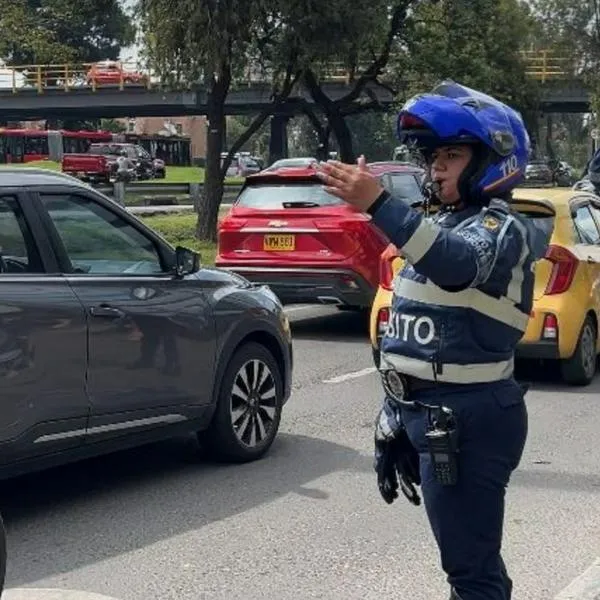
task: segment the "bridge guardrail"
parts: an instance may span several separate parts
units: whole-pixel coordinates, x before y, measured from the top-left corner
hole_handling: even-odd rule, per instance
[[[102,61],[98,63],[77,63],[18,65],[3,67],[0,77],[1,89],[10,90],[14,93],[34,89],[41,94],[50,89],[69,91],[73,89],[89,89],[95,92],[104,88],[122,89],[134,87],[161,88],[161,83],[158,77],[136,61],[128,61]],[[551,50],[543,50],[521,51],[526,63],[526,72],[528,76],[542,82],[552,79],[563,78],[570,73],[574,61],[570,58],[555,55]],[[349,67],[339,62],[333,62],[323,67],[323,82],[350,82],[352,73]],[[268,83],[269,79],[267,72],[249,68],[238,84],[247,85]],[[359,75],[369,64],[357,65],[356,71]],[[99,66],[110,62],[111,67]]]

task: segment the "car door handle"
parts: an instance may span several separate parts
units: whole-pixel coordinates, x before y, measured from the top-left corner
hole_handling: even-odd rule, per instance
[[[125,313],[121,310],[117,308],[108,305],[102,304],[90,308],[90,314],[95,317],[112,318],[120,318],[125,316]]]

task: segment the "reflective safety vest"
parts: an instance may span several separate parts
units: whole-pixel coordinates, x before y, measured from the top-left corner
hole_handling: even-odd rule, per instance
[[[389,323],[381,344],[381,369],[393,368],[398,372],[428,380],[465,384],[497,381],[509,377],[513,374],[514,349],[527,327],[533,299],[535,261],[544,256],[551,232],[536,228],[531,220],[513,212],[505,201],[494,200],[486,207],[469,208],[455,212],[442,210],[432,218],[426,218],[395,198],[389,197],[372,212],[374,223],[385,232],[406,259],[406,264],[395,280]]]

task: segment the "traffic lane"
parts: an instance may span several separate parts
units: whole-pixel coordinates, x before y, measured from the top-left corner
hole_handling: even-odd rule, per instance
[[[369,338],[368,314],[350,311],[340,311],[334,307],[314,305],[298,305],[285,308],[290,320],[293,339],[294,363],[293,389],[300,389],[339,375],[374,366]]]
[[[93,591],[124,600],[152,597],[187,599],[332,598],[377,598],[400,594],[419,600],[443,597],[447,592],[423,509],[402,500],[389,507],[379,497],[372,468],[372,424],[380,402],[380,386],[375,374],[336,384],[313,384],[296,391],[285,413],[280,436],[266,460],[243,466],[217,466],[197,459],[194,443],[178,441],[103,458],[11,483],[1,494],[7,518],[10,548],[8,585],[52,586]],[[534,383],[528,395],[530,434],[523,460],[508,492],[505,555],[515,582],[515,598],[542,600],[552,596],[594,560],[599,537],[600,449],[596,443],[598,381],[588,388],[574,389],[543,381]]]

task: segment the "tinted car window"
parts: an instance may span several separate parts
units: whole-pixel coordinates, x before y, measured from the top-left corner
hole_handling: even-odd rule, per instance
[[[391,173],[387,179],[390,182],[385,186],[390,188],[389,190],[392,195],[401,199],[409,201],[416,201],[422,198],[421,188],[415,176],[411,174],[407,174]]]
[[[577,209],[574,216],[575,225],[580,237],[581,242],[585,244],[596,244],[599,242],[600,234],[588,206],[582,206]]]
[[[56,228],[75,272],[108,275],[148,275],[162,272],[161,262],[155,244],[118,215],[90,199],[74,195],[41,195],[42,201]]]
[[[271,209],[284,208],[296,204],[300,205],[331,206],[344,204],[342,200],[326,192],[321,184],[314,183],[306,184],[273,184],[255,185],[244,189],[236,201],[238,206],[261,209]]]
[[[43,271],[40,258],[31,233],[18,204],[14,197],[0,197],[0,273],[12,274],[25,272],[30,273],[38,273]]]

